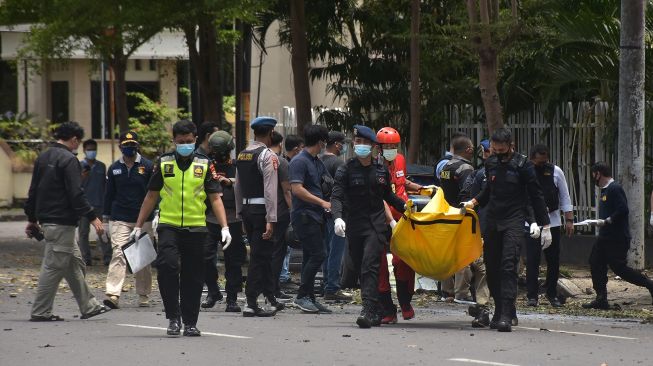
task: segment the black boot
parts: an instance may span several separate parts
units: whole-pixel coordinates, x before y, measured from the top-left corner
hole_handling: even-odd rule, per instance
[[[490,329],[497,329],[497,326],[499,322],[501,314],[501,301],[497,299],[495,299],[495,307],[494,312],[492,318],[490,322]]]
[[[234,298],[227,297],[225,312],[241,312],[241,309],[236,300],[234,296]]]
[[[477,312],[475,318],[472,322],[472,327],[477,328],[484,328],[490,326],[489,309],[485,306],[478,306]]]
[[[364,300],[360,314],[356,321],[357,325],[361,328],[365,329],[367,328],[371,328],[372,324],[372,316],[370,313],[371,310],[370,303]]]
[[[497,324],[497,330],[500,332],[512,332],[512,324],[514,300],[509,299],[507,300],[505,299],[500,301],[502,301],[500,318]]]
[[[283,310],[285,308],[285,304],[282,303],[277,300],[275,296],[267,296],[266,298],[266,302],[267,302],[274,308],[276,312]]]
[[[584,308],[589,309],[610,310],[610,306],[607,299],[607,292],[600,291],[602,292],[597,291],[597,295],[595,299],[596,300],[590,301],[592,302],[582,304],[583,309]]]
[[[179,336],[181,332],[181,322],[179,318],[169,319],[169,325],[167,329],[167,335],[172,336]]]

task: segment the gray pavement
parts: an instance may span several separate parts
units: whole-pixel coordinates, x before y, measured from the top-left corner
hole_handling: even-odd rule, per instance
[[[224,303],[200,314],[198,326],[204,333],[200,338],[169,338],[165,336],[166,322],[158,296],[154,296],[154,305],[149,308],[136,308],[133,288],[123,295],[122,308],[89,320],[80,320],[75,301],[66,286],[62,286],[55,302],[56,314],[63,316],[67,321],[51,323],[35,323],[27,321],[34,294],[34,274],[38,271],[40,248],[38,243],[20,238],[24,224],[0,223],[0,365],[112,365],[129,364],[142,365],[215,364],[238,365],[362,365],[600,365],[653,365],[653,326],[628,319],[620,320],[527,313],[519,313],[520,325],[511,333],[473,329],[462,305],[439,303],[417,309],[417,319],[366,330],[359,329],[354,323],[359,308],[354,305],[333,305],[333,315],[305,315],[294,309],[287,309],[273,318],[244,318],[239,314],[223,313]],[[97,297],[102,298],[104,266],[88,268],[88,276]]]

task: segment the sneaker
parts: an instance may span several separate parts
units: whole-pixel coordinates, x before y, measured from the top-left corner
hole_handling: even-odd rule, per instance
[[[236,301],[237,300],[227,299],[227,304],[225,310],[225,312],[241,312],[241,308]]]
[[[293,300],[293,296],[289,295],[282,291],[279,291],[275,296],[277,300],[278,301],[283,303],[290,302]]]
[[[298,298],[294,300],[294,304],[301,310],[304,312],[309,313],[318,313],[319,309],[313,304],[312,300],[308,297],[301,297],[303,298]]]
[[[194,325],[184,325],[183,337],[184,336],[193,337],[197,337],[201,336],[201,333],[199,329]]]
[[[118,309],[119,307],[119,297],[114,295],[110,295],[112,296],[108,296],[103,302],[103,304],[111,309]]]
[[[266,298],[266,303],[269,303],[275,310],[275,312],[281,311],[285,308],[285,304],[278,301],[274,296],[271,296]]]
[[[415,313],[413,307],[409,304],[403,304],[405,305],[401,305],[402,318],[405,320],[409,320],[414,318],[415,317]]]
[[[317,301],[313,299],[312,301],[313,305],[317,308],[319,313],[324,314],[331,314],[332,312],[332,310],[331,310]]]
[[[139,295],[139,299],[138,306],[141,307],[149,307],[150,305],[149,299],[148,295]]]
[[[381,320],[381,324],[395,324],[398,322],[396,313],[392,314],[391,314],[384,316]]]
[[[342,290],[338,290],[338,291],[333,293],[329,292],[325,292],[324,299],[326,301],[331,301],[340,302],[338,301],[348,302],[353,300],[353,297],[344,293]]]
[[[181,323],[179,318],[174,318],[176,319],[170,319],[169,321],[169,325],[167,329],[167,335],[172,336],[179,336],[181,332]]]
[[[527,301],[527,306],[533,307],[537,307],[538,305],[538,299],[534,298],[529,298]]]
[[[271,317],[275,315],[277,311],[272,311],[266,310],[258,306],[250,307],[251,306],[246,306],[243,312],[243,317]]]
[[[356,323],[359,327],[364,329],[371,328],[372,324],[372,320],[370,314],[368,310],[364,305],[362,310],[360,314],[356,321]]]

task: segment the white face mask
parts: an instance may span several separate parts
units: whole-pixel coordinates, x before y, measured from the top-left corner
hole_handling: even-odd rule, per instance
[[[383,152],[383,157],[388,161],[392,161],[396,158],[398,153],[398,149],[384,149]]]

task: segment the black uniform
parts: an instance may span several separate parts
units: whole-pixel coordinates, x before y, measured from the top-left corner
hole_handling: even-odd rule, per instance
[[[631,240],[628,217],[629,212],[627,200],[624,190],[618,183],[613,182],[601,189],[599,204],[599,219],[610,220],[599,231],[599,236],[592,249],[589,261],[590,265],[593,285],[597,295],[597,299],[607,300],[607,268],[610,267],[614,273],[626,281],[639,286],[647,287],[653,296],[653,282],[641,273],[627,266],[627,253],[629,249]]]
[[[507,162],[498,160],[496,155],[490,156],[485,163],[487,181],[486,185],[476,198],[480,205],[486,205],[487,226],[484,238],[484,260],[486,264],[488,286],[496,304],[495,316],[505,315],[509,320],[512,316],[514,305],[517,294],[518,264],[521,246],[524,240],[524,223],[526,219],[528,197],[534,209],[537,222],[542,226],[549,224],[549,218],[542,195],[541,189],[536,177],[533,165],[525,156],[514,152]]]
[[[183,323],[187,326],[193,326],[197,323],[204,280],[204,244],[206,240],[207,232],[206,226],[175,226],[162,223],[157,227],[158,239],[158,253],[155,263],[157,270],[157,277],[167,319],[177,319],[181,316]],[[190,168],[195,157],[210,160],[204,155],[195,153],[187,158],[180,158],[174,153],[162,154],[161,159],[174,157],[180,170],[185,171]],[[148,186],[149,191],[161,191],[164,186],[163,174],[158,160],[154,166],[153,174]],[[207,195],[222,192],[219,182],[210,174],[206,174],[204,182],[204,189]],[[210,169],[212,164],[208,164]]]
[[[386,222],[384,200],[398,211],[403,212],[405,202],[392,192],[390,175],[386,166],[375,162],[368,166],[363,166],[357,158],[353,158],[337,170],[331,201],[334,220],[340,218],[347,222],[348,253],[360,278],[363,306],[376,307],[378,299],[378,275],[381,256],[384,252],[388,241],[389,227]]]
[[[458,207],[458,206],[463,199],[461,192],[468,176],[472,174],[474,170],[470,161],[458,155],[454,155],[444,166],[440,174],[440,183],[446,200],[450,206]]]
[[[242,291],[242,266],[246,259],[247,254],[242,231],[242,221],[236,218],[236,210],[234,190],[233,185],[224,184],[222,188],[222,200],[227,218],[229,230],[232,237],[231,245],[224,251],[225,272],[227,300],[236,301],[238,293]],[[218,277],[217,265],[218,255],[218,244],[221,240],[221,226],[211,220],[215,218],[209,204],[207,202],[207,227],[209,231],[206,242],[205,249],[205,281],[208,291],[208,295],[213,299],[220,299],[219,288],[217,283]],[[216,175],[235,179],[236,171],[236,166],[230,163],[214,163]]]

